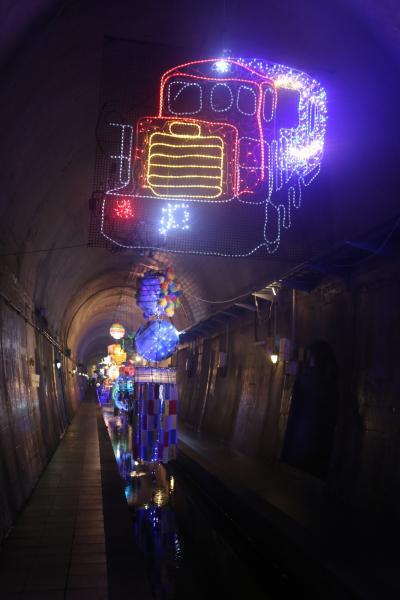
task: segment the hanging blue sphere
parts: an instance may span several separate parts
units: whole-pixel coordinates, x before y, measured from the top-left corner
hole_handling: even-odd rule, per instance
[[[135,338],[137,352],[142,357],[149,361],[156,362],[163,360],[171,356],[175,350],[179,342],[179,336],[175,327],[168,321],[163,320],[159,321],[158,320],[146,324],[139,329]]]

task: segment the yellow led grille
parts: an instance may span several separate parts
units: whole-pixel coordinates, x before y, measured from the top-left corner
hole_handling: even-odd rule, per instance
[[[167,124],[166,132],[155,132],[150,135],[147,171],[147,184],[156,196],[171,198],[194,198],[215,199],[221,196],[223,191],[224,159],[224,142],[222,137],[211,135],[202,135],[201,126],[197,123],[181,121],[174,121]]]

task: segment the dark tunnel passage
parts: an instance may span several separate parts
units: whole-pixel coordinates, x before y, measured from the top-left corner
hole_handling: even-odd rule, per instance
[[[161,600],[222,597],[373,599],[399,598],[398,557],[400,471],[399,278],[400,245],[398,195],[400,71],[400,9],[389,0],[270,1],[221,0],[202,3],[56,0],[0,2],[1,135],[0,264],[0,598],[76,599],[130,597]],[[148,275],[160,277],[157,311],[149,317],[140,302],[140,290]],[[167,356],[161,353],[168,334],[158,332],[156,356],[145,335],[150,323],[167,324],[180,340]],[[111,324],[123,324],[123,342],[110,336]],[[127,357],[119,363],[110,345],[121,343]],[[162,293],[170,272],[176,275],[175,284]],[[154,227],[151,211],[163,216]]]

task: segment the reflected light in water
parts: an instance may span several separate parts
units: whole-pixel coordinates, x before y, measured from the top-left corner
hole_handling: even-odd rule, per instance
[[[157,489],[154,495],[153,499],[156,506],[161,507],[165,505],[168,501],[168,495],[165,491],[161,489]]]

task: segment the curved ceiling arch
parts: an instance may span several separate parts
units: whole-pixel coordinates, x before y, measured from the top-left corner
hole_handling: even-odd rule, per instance
[[[220,52],[220,6],[216,3],[183,6],[181,2],[168,7],[168,12],[122,0],[112,3],[101,0],[89,0],[84,3],[66,2],[55,20],[43,18],[34,29],[21,14],[12,25],[18,40],[18,48],[3,65],[2,109],[0,117],[3,180],[0,207],[0,241],[3,253],[16,255],[4,257],[4,262],[36,304],[44,308],[50,325],[77,353],[85,326],[96,328],[113,314],[118,304],[118,296],[104,290],[131,284],[144,269],[144,262],[156,267],[171,264],[182,282],[185,295],[185,310],[176,314],[176,327],[182,329],[205,316],[216,307],[197,298],[220,301],[260,287],[279,276],[297,261],[284,259],[241,260],[183,255],[112,253],[100,248],[87,248],[88,202],[92,189],[103,39],[105,35],[126,38],[147,38],[150,60],[158,60],[151,43],[180,44],[183,56],[187,52],[200,58]],[[330,92],[329,140],[324,168],[325,185],[319,198],[324,205],[332,197],[331,223],[333,241],[350,239],[368,225],[382,222],[398,212],[396,195],[387,193],[393,181],[397,183],[398,136],[400,92],[397,85],[399,67],[391,55],[369,31],[361,19],[347,9],[357,1],[322,3],[316,0],[305,3],[288,0],[270,4],[256,0],[251,11],[243,0],[230,5],[229,18],[234,53],[266,56],[321,76]],[[42,13],[45,7],[58,4],[44,1],[37,4]],[[385,108],[383,112],[381,89],[385,95]],[[375,156],[386,155],[379,165]],[[268,18],[255,18],[264,11]],[[39,249],[49,249],[43,252],[29,253]],[[61,246],[76,248],[54,250]],[[370,86],[372,75],[376,86]]]

